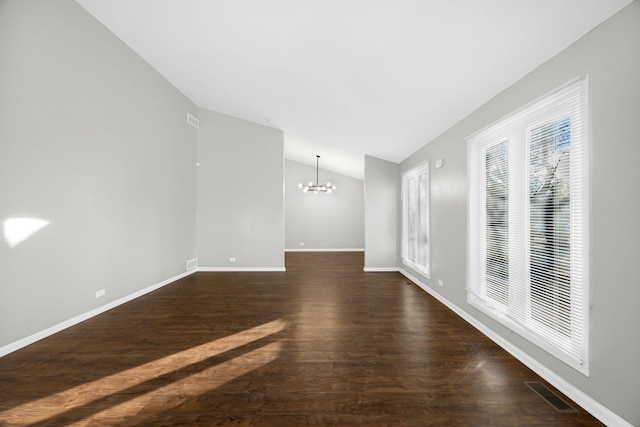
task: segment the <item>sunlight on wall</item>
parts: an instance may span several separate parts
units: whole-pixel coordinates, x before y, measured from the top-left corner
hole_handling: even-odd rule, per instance
[[[56,417],[60,417],[84,406],[90,408],[95,419],[122,417],[141,416],[140,410],[144,407],[146,415],[152,416],[158,410],[165,410],[179,405],[188,399],[218,387],[277,359],[280,354],[282,343],[278,341],[268,343],[229,359],[220,362],[208,364],[207,360],[217,356],[223,358],[223,354],[268,337],[286,329],[286,321],[279,319],[247,330],[176,353],[154,361],[119,372],[13,408],[0,413],[0,420],[9,420],[15,416],[29,424],[40,422],[56,422]],[[176,377],[175,381],[158,388],[146,387],[144,383],[152,381],[162,376]],[[121,403],[115,395],[127,390],[125,401]],[[71,425],[87,425],[85,420]],[[133,393],[135,387],[140,387],[141,393]],[[204,364],[204,370],[196,365]],[[65,402],[64,406],[60,406],[58,402]]]
[[[34,218],[9,218],[4,221],[4,238],[10,248],[14,248],[15,247],[43,228],[50,224],[51,221]]]

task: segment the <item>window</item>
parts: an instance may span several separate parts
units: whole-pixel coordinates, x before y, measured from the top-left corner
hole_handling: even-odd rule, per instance
[[[403,219],[402,248],[401,254],[403,263],[428,277],[430,276],[429,231],[429,174],[428,163],[424,163],[406,172],[402,176]]]
[[[588,331],[589,319],[589,245],[588,120],[588,81],[586,77],[577,80],[468,138],[468,173],[469,185],[467,294],[469,303],[585,374],[589,375]]]

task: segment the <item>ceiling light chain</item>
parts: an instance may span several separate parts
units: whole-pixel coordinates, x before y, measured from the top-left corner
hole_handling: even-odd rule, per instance
[[[310,192],[315,194],[320,193],[330,193],[337,188],[330,183],[323,184],[319,184],[319,160],[320,156],[316,154],[316,183],[309,182],[308,184],[300,184],[297,186],[305,192]]]

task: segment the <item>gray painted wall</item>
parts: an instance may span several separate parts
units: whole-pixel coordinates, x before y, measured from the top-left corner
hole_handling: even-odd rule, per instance
[[[196,107],[147,64],[73,1],[3,0],[0,6],[0,222],[17,217],[36,218],[49,221],[48,225],[13,248],[0,238],[0,347],[16,341],[184,272],[186,260],[196,256],[196,171],[196,130],[186,123],[186,112],[196,113]],[[95,292],[106,289],[105,297],[96,299]]]
[[[637,301],[640,297],[635,268],[640,228],[636,215],[640,207],[640,170],[635,164],[640,155],[640,24],[640,2],[635,2],[401,163],[403,171],[426,159],[431,159],[432,281],[422,278],[429,285],[442,278],[445,284],[438,292],[553,371],[630,422],[640,426],[637,385],[640,381]],[[73,1],[2,0],[0,8],[0,221],[21,216],[47,220],[50,224],[13,248],[0,241],[0,347],[183,272],[185,260],[196,257],[196,131],[185,123],[186,112],[196,113],[196,107]],[[586,378],[467,305],[464,287],[466,223],[466,154],[464,138],[581,73],[590,73],[592,89],[592,375]],[[200,109],[201,131],[198,203],[202,238],[198,242],[200,265],[228,266],[228,256],[237,256],[237,266],[282,266],[284,242],[282,134],[278,131]],[[387,221],[370,216],[377,203],[369,185],[366,197],[367,249],[383,248],[377,229]],[[368,158],[368,183],[384,179],[386,167],[376,173],[375,160]],[[368,267],[385,266],[387,252],[366,261]],[[260,191],[249,189],[255,181],[269,183]],[[444,158],[444,169],[434,169],[433,159]],[[397,186],[398,174],[388,178],[389,188]],[[97,289],[107,289],[106,297],[95,299]],[[234,234],[220,229],[231,224]]]
[[[329,182],[337,186],[336,192],[328,194],[317,194],[305,193],[299,188],[298,184],[316,180],[316,168],[295,161],[285,160],[285,246],[287,250],[338,249],[364,249],[364,181],[322,169],[318,172],[320,184]]]
[[[365,156],[365,270],[397,270],[399,253],[399,195],[400,185],[399,164],[383,160],[370,156]]]
[[[284,269],[284,144],[282,131],[204,109],[199,109],[198,158],[198,229],[197,246],[200,267],[239,269],[249,268]],[[229,261],[231,257],[237,258],[235,262]]]
[[[640,312],[637,308],[640,295],[637,276],[640,198],[640,169],[637,165],[640,153],[640,2],[637,0],[431,142],[401,164],[402,170],[407,170],[422,160],[430,159],[431,183],[432,279],[420,278],[432,288],[439,278],[444,281],[444,288],[434,288],[447,299],[586,394],[631,423],[640,426],[640,407],[639,403],[640,365],[637,358],[640,353]],[[591,377],[586,377],[495,322],[467,304],[465,288],[466,230],[466,137],[583,73],[589,73],[591,78],[592,250]],[[439,158],[444,158],[444,167],[436,170],[433,163]]]

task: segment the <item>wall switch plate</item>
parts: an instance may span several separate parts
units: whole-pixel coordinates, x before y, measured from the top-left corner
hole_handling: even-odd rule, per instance
[[[101,289],[101,290],[96,291],[96,298],[98,298],[104,296],[106,294],[106,290],[105,289]]]
[[[443,280],[439,279],[438,280],[438,285],[441,287],[445,286],[444,285]]]
[[[435,167],[438,168],[442,168],[443,166],[443,159],[439,158],[441,159],[436,159],[435,163]]]

